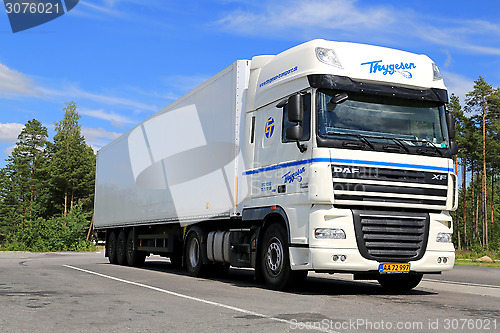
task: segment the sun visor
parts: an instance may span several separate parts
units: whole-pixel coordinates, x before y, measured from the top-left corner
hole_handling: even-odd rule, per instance
[[[352,92],[382,96],[395,97],[407,99],[439,102],[448,103],[448,94],[446,90],[437,88],[421,89],[414,89],[403,87],[399,87],[391,85],[373,83],[356,81],[348,77],[342,76],[323,74],[313,74],[307,76],[311,87],[316,88],[321,88]]]

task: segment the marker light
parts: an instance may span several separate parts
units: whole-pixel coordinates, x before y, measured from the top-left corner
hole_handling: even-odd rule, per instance
[[[437,263],[440,264],[447,264],[449,259],[448,257],[438,257],[437,259]]]
[[[442,76],[436,64],[434,63],[432,63],[433,75],[433,79],[434,81],[439,80],[443,79],[442,78]]]
[[[451,243],[452,241],[452,234],[450,233],[445,233],[439,232],[441,233],[438,233],[436,238],[436,242],[445,243]]]
[[[318,47],[316,49],[316,55],[318,59],[319,60],[324,63],[330,65],[337,67],[342,68],[342,66],[336,54],[332,49],[329,49]]]
[[[315,238],[320,239],[346,239],[346,235],[344,231],[345,230],[340,229],[324,228],[317,228],[319,229],[315,229]]]

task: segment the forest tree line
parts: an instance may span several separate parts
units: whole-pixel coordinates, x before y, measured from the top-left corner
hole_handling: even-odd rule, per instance
[[[7,250],[55,251],[88,249],[91,245],[88,238],[93,211],[94,187],[96,158],[92,148],[86,143],[81,131],[78,112],[74,103],[69,103],[64,110],[64,119],[55,123],[55,134],[52,143],[48,139],[47,129],[36,119],[28,121],[21,133],[5,167],[0,170],[0,249]],[[500,88],[495,89],[480,76],[474,83],[473,90],[467,94],[464,102],[452,93],[447,109],[456,117],[456,139],[460,150],[454,159],[458,177],[459,208],[452,213],[454,220],[454,244],[458,249],[479,252],[485,250],[500,251],[500,225],[499,218],[500,190],[499,186],[500,156]]]
[[[459,176],[460,181],[458,185],[459,195],[459,205],[457,211],[452,214],[454,218],[454,243],[456,248],[478,252],[485,250],[500,251],[500,230],[499,215],[500,193],[499,182],[500,160],[500,88],[495,89],[481,77],[474,82],[473,90],[466,94],[464,104],[460,101],[458,97],[452,94],[447,108],[456,118],[456,140],[459,146],[459,152],[455,158],[456,171]]]
[[[93,245],[87,238],[93,211],[94,185],[96,159],[93,149],[86,143],[81,131],[77,109],[75,103],[68,103],[64,109],[64,118],[55,124],[55,133],[53,141],[49,141],[47,128],[35,119],[28,121],[18,137],[16,145],[6,161],[6,166],[0,170],[0,250],[56,251],[87,250]]]

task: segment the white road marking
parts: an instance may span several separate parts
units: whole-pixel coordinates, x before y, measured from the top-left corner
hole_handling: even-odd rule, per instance
[[[136,282],[126,280],[92,271],[76,267],[69,265],[62,265],[62,266],[90,274],[132,285],[145,288],[156,291],[186,299],[202,303],[227,309],[242,313],[247,315],[251,315],[287,324],[296,327],[299,322],[295,322],[288,320],[274,317],[267,315],[244,309],[224,304],[203,299],[155,287]],[[311,329],[324,332],[334,333],[338,333],[338,332],[311,325],[312,326],[307,329]]]
[[[500,287],[499,285],[495,285],[481,284],[469,282],[463,282],[444,280],[432,279],[424,278],[423,281],[428,281],[441,283],[448,284],[453,284],[467,286],[481,287],[490,288],[500,289]]]
[[[472,283],[452,281],[446,280],[430,279],[424,278],[419,285],[420,288],[427,288],[440,291],[446,291],[454,293],[474,294],[475,295],[495,297],[500,298],[500,286]]]
[[[483,296],[500,297],[500,286],[498,285],[481,284],[469,282],[462,282],[446,280],[442,280],[427,278],[424,276],[422,282],[418,285],[416,290],[423,289],[430,289],[445,292],[471,294]],[[309,276],[319,277],[352,282],[359,282],[374,285],[378,285],[378,282],[364,281],[355,281],[351,274],[337,274],[333,277],[326,276],[315,273],[310,273]]]

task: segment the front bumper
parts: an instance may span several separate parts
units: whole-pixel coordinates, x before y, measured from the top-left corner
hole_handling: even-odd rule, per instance
[[[357,249],[336,249],[310,248],[311,268],[318,271],[324,271],[361,272],[378,271],[380,262],[363,258]],[[429,273],[438,273],[442,271],[450,270],[454,267],[455,255],[454,251],[432,251],[428,250],[420,260],[410,262],[410,269],[412,272]],[[334,256],[340,257],[344,254],[346,261],[333,260]],[[447,258],[446,263],[442,260],[438,264],[438,258]]]
[[[290,247],[291,266],[293,270],[307,269],[321,271],[355,273],[368,272],[378,272],[380,263],[394,263],[390,261],[381,261],[366,258],[359,252],[354,225],[352,211],[348,209],[341,209],[325,206],[317,206],[311,210],[309,217],[309,247]],[[398,261],[397,263],[411,262],[410,271],[422,273],[437,273],[450,270],[454,267],[455,255],[453,243],[440,243],[436,241],[437,233],[442,232],[453,233],[451,217],[447,212],[429,214],[429,228],[427,245],[424,254],[420,259],[411,261]],[[316,239],[313,232],[317,228],[339,228],[345,231],[346,239]],[[345,261],[340,260],[341,256],[345,256]]]

